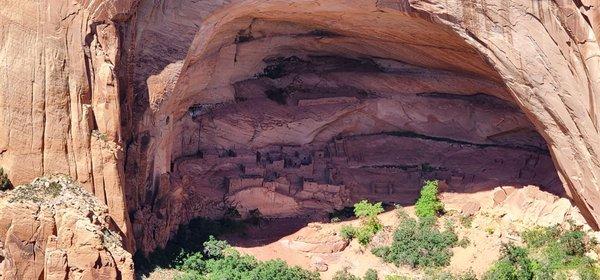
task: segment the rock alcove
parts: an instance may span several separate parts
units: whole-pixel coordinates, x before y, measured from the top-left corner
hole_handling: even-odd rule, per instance
[[[172,161],[171,185],[187,191],[190,207],[198,207],[199,215],[217,218],[229,209],[237,209],[243,217],[257,209],[266,217],[288,217],[314,212],[332,211],[348,206],[361,199],[409,204],[415,201],[423,180],[438,179],[446,181],[446,191],[474,192],[505,185],[520,186],[532,184],[560,193],[562,187],[543,139],[514,104],[484,92],[501,93],[503,89],[492,82],[455,73],[410,66],[396,61],[316,55],[310,55],[279,57],[267,60],[268,66],[253,78],[234,83],[234,100],[229,102],[193,105],[181,120],[183,149],[190,154],[176,158]],[[447,94],[449,84],[458,84],[455,92]]]
[[[163,84],[167,76],[175,76],[177,80],[155,92],[150,80],[149,99],[157,120],[148,149],[154,155],[152,187],[141,200],[152,201],[134,214],[133,223],[144,249],[163,244],[177,227],[195,217],[220,218],[233,212],[245,218],[257,213],[270,218],[294,217],[328,212],[348,206],[361,199],[406,204],[414,203],[424,179],[439,179],[444,191],[475,192],[505,185],[515,186],[536,185],[549,192],[563,194],[564,190],[545,141],[519,107],[495,70],[485,62],[481,55],[448,27],[415,16],[344,10],[344,16],[323,6],[301,11],[290,10],[276,15],[268,11],[279,8],[258,4],[250,11],[233,7],[204,21],[185,61],[160,74],[156,80]]]
[[[68,175],[107,206],[112,228],[122,236],[124,249],[147,253],[165,245],[179,227],[196,217],[220,217],[234,205],[243,216],[258,207],[264,214],[279,217],[314,211],[322,213],[361,198],[411,204],[422,179],[443,179],[446,191],[473,192],[502,184],[535,184],[553,193],[565,193],[579,209],[591,227],[597,230],[600,217],[600,82],[600,7],[589,1],[313,0],[177,0],[163,1],[135,0],[45,1],[8,1],[0,9],[0,102],[0,165],[15,185],[31,183],[34,178],[58,173]],[[61,255],[48,255],[47,237],[70,226],[37,234],[35,264],[24,260],[33,241],[30,230],[9,231],[2,241],[5,250],[2,275],[42,277],[42,267],[52,262],[65,272]],[[35,216],[18,210],[19,222]],[[122,278],[133,277],[131,269],[120,270]],[[98,268],[95,258],[80,267]],[[69,259],[82,260],[79,253]]]

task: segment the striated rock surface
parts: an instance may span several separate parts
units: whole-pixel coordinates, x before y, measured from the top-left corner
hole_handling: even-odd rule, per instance
[[[0,193],[0,278],[5,279],[133,279],[133,263],[131,254],[123,248],[122,239],[115,223],[108,214],[108,209],[95,198],[65,176],[55,176],[48,178],[37,179],[30,184],[19,186],[13,190]]]
[[[0,165],[8,171],[14,184],[23,184],[37,177],[56,173],[67,174],[83,184],[87,191],[94,194],[109,207],[111,215],[119,228],[128,238],[127,245],[132,248],[129,220],[126,211],[124,192],[123,151],[122,144],[119,90],[123,87],[118,81],[117,72],[122,68],[120,58],[121,49],[119,25],[130,17],[135,0],[98,1],[67,1],[51,0],[35,1],[1,0],[0,5],[0,108]]]
[[[309,209],[323,211],[341,207],[359,198],[410,201],[423,179],[436,178],[445,180],[452,191],[471,192],[507,185],[518,187],[532,184],[559,194],[564,191],[575,203],[594,228],[600,220],[600,3],[596,0],[575,1],[417,0],[273,0],[153,1],[149,0],[35,1],[0,0],[0,164],[17,184],[55,172],[68,174],[106,205],[128,249],[149,251],[165,243],[179,224],[197,216],[221,215],[233,206],[243,216],[256,209],[268,215],[287,216]]]

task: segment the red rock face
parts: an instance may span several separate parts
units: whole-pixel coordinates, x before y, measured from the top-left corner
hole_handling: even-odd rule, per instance
[[[62,176],[54,176],[50,178],[37,179],[31,184],[20,186],[10,192],[4,192],[0,196],[0,278],[5,279],[134,279],[132,255],[124,249],[118,229],[114,227],[114,222],[108,214],[108,209],[89,193],[82,191],[80,186]]]
[[[51,172],[69,173],[108,206],[120,230],[130,239],[130,247],[148,251],[166,242],[177,225],[197,216],[219,216],[234,202],[243,214],[257,207],[267,215],[285,216],[340,207],[361,198],[410,203],[423,179],[445,179],[450,190],[469,192],[505,185],[536,185],[559,194],[564,189],[594,226],[600,218],[598,183],[600,176],[599,92],[600,88],[599,3],[595,1],[477,1],[236,1],[94,1],[69,6],[50,0],[25,5],[18,1],[0,1],[0,49],[2,64],[0,82],[0,162],[17,184]]]

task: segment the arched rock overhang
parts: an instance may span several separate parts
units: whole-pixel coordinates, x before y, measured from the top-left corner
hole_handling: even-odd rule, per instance
[[[227,102],[234,99],[232,84],[250,78],[265,67],[264,59],[297,51],[294,44],[303,50],[321,53],[343,53],[353,57],[368,56],[398,61],[425,68],[453,72],[466,77],[457,86],[441,81],[437,86],[444,86],[446,91],[461,94],[474,94],[482,91],[517,104],[545,139],[566,191],[577,204],[590,223],[596,227],[600,216],[598,188],[600,136],[598,130],[598,95],[600,80],[598,44],[591,28],[580,13],[568,18],[566,11],[578,9],[573,3],[514,1],[507,3],[484,2],[480,3],[438,3],[414,1],[240,1],[225,7],[205,20],[201,26],[184,62],[176,67],[175,73],[164,88],[149,95],[153,109],[154,141],[149,151],[154,160],[152,174],[156,184],[169,172],[172,161],[179,153],[172,143],[178,132],[176,122],[195,104]],[[257,48],[239,47],[259,40],[269,40]],[[486,82],[469,84],[468,78],[478,77]],[[255,58],[247,61],[236,61],[237,55]],[[157,197],[165,195],[165,186],[159,186]],[[286,36],[285,43],[277,40]],[[301,34],[312,35],[303,39]]]

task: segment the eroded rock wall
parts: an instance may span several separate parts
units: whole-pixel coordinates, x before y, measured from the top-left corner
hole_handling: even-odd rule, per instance
[[[54,177],[37,179],[30,184],[20,186],[13,190],[0,194],[0,279],[134,279],[132,254],[123,249],[122,237],[118,228],[108,213],[108,209],[95,198],[65,176],[52,176]]]
[[[579,1],[445,1],[427,0],[344,1],[334,0],[255,1],[249,0],[215,1],[175,0],[171,1],[123,0],[76,1],[72,3],[48,0],[33,2],[2,0],[0,7],[0,162],[16,183],[24,183],[35,177],[56,172],[69,174],[105,203],[124,236],[131,239],[152,236],[138,247],[147,251],[164,243],[176,225],[168,216],[184,214],[166,211],[178,207],[172,176],[176,160],[191,153],[181,136],[191,106],[237,101],[241,89],[249,93],[258,87],[252,79],[264,70],[272,59],[300,54],[336,55],[353,58],[367,57],[403,63],[453,74],[442,75],[431,72],[417,79],[405,76],[405,81],[374,73],[301,74],[305,85],[350,85],[356,89],[364,85],[383,94],[391,88],[413,89],[413,93],[475,94],[484,93],[517,105],[547,144],[564,187],[591,223],[600,220],[599,174],[600,62],[598,39],[600,26],[599,3],[593,0]],[[157,229],[152,227],[155,218],[173,223],[172,227]],[[129,217],[134,217],[134,233],[129,224]]]
[[[135,1],[22,1],[2,0],[0,4],[0,95],[0,165],[9,171],[12,181],[17,184],[26,183],[39,176],[56,173],[68,174],[83,184],[88,191],[94,194],[108,206],[121,231],[130,237],[124,194],[124,182],[119,89],[120,85],[116,73],[121,63],[120,59],[121,45],[120,24],[130,17]]]

